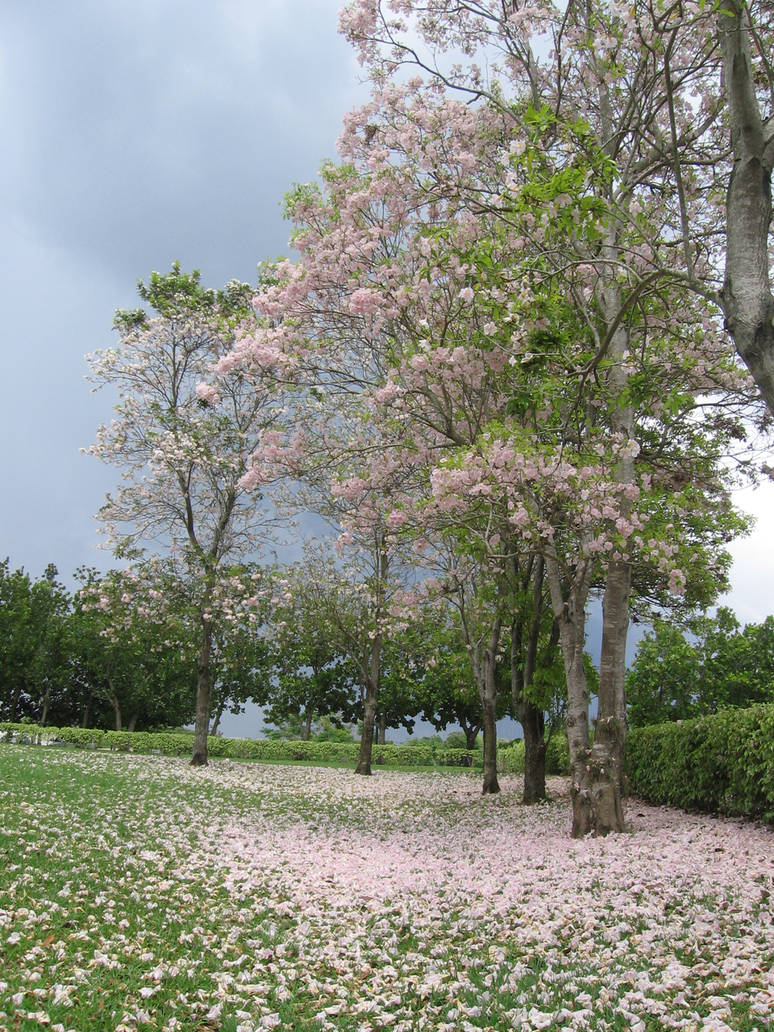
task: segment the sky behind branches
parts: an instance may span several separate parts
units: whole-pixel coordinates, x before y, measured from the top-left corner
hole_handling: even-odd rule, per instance
[[[83,354],[111,345],[113,311],[137,305],[136,281],[179,260],[186,271],[199,267],[205,285],[217,287],[234,278],[255,283],[257,263],[288,253],[289,226],[281,217],[282,196],[293,183],[312,180],[322,160],[333,157],[343,113],[366,95],[354,55],[335,29],[340,0],[136,0],[131,5],[113,0],[0,0],[0,98],[4,139],[0,178],[0,289],[2,297],[0,428],[4,484],[0,504],[0,555],[37,576],[53,561],[66,584],[79,564],[109,567],[110,555],[99,551],[95,515],[116,473],[78,450],[93,441],[97,425],[111,417],[109,396],[90,393]],[[744,621],[761,620],[773,609],[774,535],[767,530],[774,508],[772,485],[740,495],[740,504],[760,517],[755,536],[735,544],[734,591],[727,599]]]

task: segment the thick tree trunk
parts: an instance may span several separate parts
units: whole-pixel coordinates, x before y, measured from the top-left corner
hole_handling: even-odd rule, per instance
[[[212,626],[210,620],[202,620],[202,637],[197,667],[197,687],[193,750],[191,762],[191,766],[203,766],[208,764],[207,738],[208,738],[211,703],[210,692],[210,665],[212,646]]]
[[[594,778],[593,792],[600,802],[594,829],[595,834],[624,830],[622,788],[625,733],[625,691],[626,647],[629,625],[629,601],[632,573],[631,562],[615,549],[608,562],[603,603],[602,645],[594,760],[591,766]],[[610,394],[610,429],[623,440],[632,440],[634,417],[632,405],[625,401],[629,392],[629,377],[625,359],[630,345],[629,332],[622,320],[613,332],[608,353],[611,363],[607,381]],[[614,327],[624,306],[620,286],[610,273],[621,253],[615,231],[611,229],[602,252],[611,261],[601,277],[600,306],[607,325]],[[627,447],[619,458],[615,472],[615,482],[625,488],[636,488],[635,455]],[[631,514],[632,502],[624,490],[620,496],[620,513],[625,520]]]
[[[371,763],[378,688],[378,681],[369,674],[365,679],[365,688],[363,718],[363,728],[358,759],[355,773],[368,776],[372,774]]]
[[[725,278],[721,299],[726,325],[734,340],[738,352],[750,371],[770,411],[774,414],[774,306],[769,273],[769,231],[772,211],[771,180],[774,161],[774,119],[763,123],[755,91],[755,81],[750,52],[747,6],[742,0],[725,0],[718,8],[717,23],[723,58],[723,83],[728,105],[734,163],[727,196],[727,244]]]
[[[135,731],[139,715],[135,711],[131,716],[127,725],[127,730],[131,732]]]

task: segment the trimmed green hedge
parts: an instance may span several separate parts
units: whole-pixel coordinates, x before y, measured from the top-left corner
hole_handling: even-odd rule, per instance
[[[553,734],[549,740],[546,752],[546,775],[568,775],[570,770],[568,741],[566,734],[562,733]],[[523,740],[505,744],[498,748],[498,770],[502,773],[524,774],[525,761],[525,748]]]
[[[189,755],[192,750],[192,738],[190,734],[163,732],[144,732],[110,731],[67,727],[61,728],[0,722],[0,740],[17,740],[46,745],[56,741],[83,748],[94,748],[178,756]],[[232,739],[215,736],[208,739],[208,754],[214,758],[219,758],[355,764],[358,756],[359,742],[290,741],[266,739]],[[372,763],[389,767],[421,766],[482,767],[482,754],[461,749],[442,749],[413,745],[390,745],[373,745]]]
[[[774,823],[774,704],[764,704],[744,709],[727,709],[710,716],[678,723],[674,722],[634,729],[628,732],[626,750],[626,770],[631,792],[657,804],[667,804],[687,809],[758,818]]]
[[[189,755],[192,749],[192,735],[172,732],[135,732],[65,727],[61,728],[0,722],[0,740],[28,740],[35,744],[46,744],[57,741],[80,747],[180,756]],[[263,739],[233,739],[215,736],[208,739],[208,752],[211,757],[218,758],[355,764],[358,756],[359,742],[328,742]],[[373,745],[372,764],[387,767],[464,767],[478,769],[483,767],[483,751],[436,747],[420,743]],[[566,735],[553,735],[549,743],[546,758],[546,774],[566,774],[569,770],[569,756]],[[524,743],[519,741],[498,746],[498,768],[501,773],[524,773]]]

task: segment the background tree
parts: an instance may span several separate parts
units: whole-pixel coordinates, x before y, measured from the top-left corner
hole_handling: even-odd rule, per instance
[[[734,613],[722,606],[714,617],[705,615],[687,620],[685,629],[669,621],[659,619],[638,645],[636,656],[627,677],[628,719],[633,727],[704,716],[725,707],[746,706],[774,699],[774,618],[768,616],[762,624],[750,624],[742,628]]]
[[[194,661],[196,654],[196,643],[183,612],[175,609],[175,596],[170,590],[168,574],[148,563],[139,574],[132,570],[112,571],[100,578],[91,571],[80,571],[85,582],[75,597],[75,610],[79,617],[76,625],[78,634],[77,655],[82,675],[88,684],[91,698],[107,703],[112,713],[112,725],[116,730],[181,725],[189,722],[193,714],[195,699]],[[92,705],[89,723],[99,720],[99,710]]]
[[[54,697],[66,691],[69,679],[69,669],[63,643],[70,597],[58,580],[57,568],[51,563],[40,579],[34,580],[22,569],[10,570],[10,561],[7,557],[0,565],[0,667],[3,673],[0,691],[0,713],[3,719],[14,722],[23,718],[48,720]]]
[[[214,365],[235,345],[251,318],[249,285],[233,282],[220,291],[203,288],[198,271],[186,275],[176,263],[168,274],[152,273],[149,282],[137,284],[140,297],[150,310],[118,311],[114,322],[119,335],[117,347],[90,355],[91,379],[99,386],[108,385],[119,393],[114,421],[99,428],[97,442],[88,451],[122,470],[122,486],[106,502],[99,514],[117,555],[136,556],[148,545],[175,563],[179,583],[186,585],[197,620],[197,698],[192,765],[206,764],[211,705],[213,644],[217,628],[224,635],[230,609],[234,562],[254,554],[266,540],[270,518],[260,491],[246,492],[240,483],[261,432],[271,425],[280,402],[277,396],[245,381],[241,374],[217,373]]]
[[[398,574],[390,564],[389,545],[386,534],[376,528],[369,543],[365,535],[358,544],[350,534],[341,546],[347,550],[346,558],[339,559],[322,545],[316,548],[306,544],[304,561],[290,567],[274,589],[281,610],[292,603],[302,613],[314,614],[328,640],[328,647],[338,657],[346,661],[345,669],[355,669],[360,692],[359,707],[363,728],[356,773],[371,775],[371,759],[382,665],[382,653],[386,636],[392,623],[390,612]]]

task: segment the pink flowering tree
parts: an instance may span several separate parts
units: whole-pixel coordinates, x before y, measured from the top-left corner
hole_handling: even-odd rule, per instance
[[[345,9],[342,24],[360,49],[374,84],[373,101],[348,116],[340,145],[344,166],[324,168],[320,187],[298,188],[288,200],[301,261],[283,264],[255,302],[263,320],[222,366],[305,386],[321,409],[319,424],[345,442],[378,423],[379,447],[355,446],[361,485],[375,482],[388,461],[399,486],[390,490],[392,526],[441,540],[457,527],[456,545],[498,570],[504,557],[542,558],[565,663],[576,835],[622,827],[623,673],[633,570],[644,564],[677,595],[685,589],[677,527],[689,542],[687,491],[673,465],[686,465],[658,439],[668,429],[674,440],[688,440],[691,423],[705,426],[708,456],[738,433],[708,401],[744,389],[703,292],[694,285],[713,274],[713,236],[699,234],[689,250],[680,247],[681,193],[668,147],[640,153],[643,127],[670,139],[673,121],[686,134],[699,133],[687,94],[673,111],[657,91],[642,91],[652,56],[627,36],[618,10],[559,12],[545,4],[508,15],[488,3],[412,5],[364,0]],[[593,764],[588,744],[588,693],[583,662],[586,607],[591,590],[605,584],[600,716]],[[726,485],[716,463],[693,497],[715,513],[727,507]],[[556,39],[553,58],[533,53],[532,37],[547,26]],[[412,29],[424,53],[405,42],[403,18],[426,14]],[[397,81],[396,68],[408,62],[419,68],[418,78]],[[279,435],[268,446],[293,451],[299,436]],[[619,64],[635,69],[630,79],[619,76]],[[256,452],[256,469],[263,469],[266,449]]]
[[[555,615],[559,621],[571,700],[569,716],[573,754],[585,771],[588,748],[588,698],[583,661],[586,602],[610,559],[630,562],[631,555],[616,546],[630,541],[679,592],[684,578],[673,560],[675,546],[662,535],[643,537],[645,524],[632,505],[652,482],[622,483],[616,475],[622,461],[636,460],[642,447],[611,424],[609,379],[586,369],[594,354],[594,336],[549,281],[517,292],[514,269],[533,274],[511,237],[462,215],[457,221],[436,213],[429,227],[419,201],[407,211],[410,181],[404,166],[383,172],[376,187],[365,173],[361,195],[353,200],[353,171],[326,169],[325,192],[301,190],[292,198],[302,263],[279,267],[275,282],[255,302],[267,318],[225,363],[306,384],[318,427],[335,428],[339,448],[362,469],[342,483],[363,516],[376,489],[391,502],[385,523],[393,530],[415,534],[420,555],[422,534],[439,539],[453,531],[458,545],[481,550],[495,570],[507,555],[544,555]],[[669,333],[654,319],[660,342],[657,357],[648,350],[632,356],[626,374],[638,384],[644,429],[660,424],[656,402],[690,373],[696,386],[714,390],[735,372],[707,344],[699,361],[689,314]],[[670,420],[689,419],[695,402],[686,394]],[[274,432],[270,446],[280,455],[288,445]],[[727,502],[720,481],[706,493]],[[381,431],[376,445],[371,431],[376,420]],[[661,455],[666,483],[669,459]],[[591,798],[582,785],[577,797]]]
[[[96,443],[86,450],[122,471],[122,483],[98,513],[111,545],[119,556],[139,557],[146,551],[167,556],[177,569],[177,583],[185,586],[196,615],[197,662],[197,701],[192,764],[207,763],[207,736],[211,711],[211,670],[214,638],[235,620],[234,608],[259,604],[251,577],[245,579],[235,564],[255,555],[270,535],[272,516],[262,492],[245,490],[241,483],[258,440],[282,409],[281,399],[236,375],[214,373],[214,367],[250,324],[249,286],[233,282],[220,292],[203,288],[197,271],[188,276],[175,264],[169,274],[153,273],[148,283],[137,285],[146,309],[117,312],[115,324],[119,337],[116,347],[89,356],[92,382],[118,392],[114,419],[99,429]]]
[[[428,195],[442,181],[448,198],[471,213],[496,212],[506,226],[518,228],[542,253],[542,276],[558,276],[589,330],[591,351],[586,368],[605,380],[609,393],[607,416],[611,435],[631,440],[634,414],[629,356],[660,320],[668,331],[670,314],[694,291],[718,301],[713,282],[716,255],[715,208],[706,204],[691,239],[685,234],[686,214],[718,184],[680,174],[685,162],[699,163],[717,107],[708,106],[697,119],[692,94],[709,76],[702,38],[658,21],[646,5],[625,10],[613,2],[560,10],[547,3],[509,9],[481,1],[457,6],[357,0],[342,12],[342,27],[358,48],[374,84],[374,102],[350,117],[343,144],[348,154],[394,163],[396,153],[434,150],[437,177],[429,177]],[[619,782],[624,738],[623,677],[632,563],[615,549],[607,561],[598,737],[600,762]],[[433,122],[427,98],[434,94],[452,129],[442,146],[430,140]],[[494,146],[483,154],[464,130],[476,115],[488,121]],[[623,488],[637,489],[633,455],[621,450],[613,475]],[[410,66],[421,74],[406,87],[398,86],[397,69]],[[554,44],[548,57],[534,42],[540,36]],[[621,826],[618,791],[610,826]],[[679,89],[669,71],[675,61],[680,66]],[[518,203],[530,197],[542,201],[541,209]],[[662,61],[668,84],[651,66]],[[527,167],[531,178],[525,182],[518,170]],[[467,185],[461,173],[475,169]],[[706,327],[707,312],[695,322]]]

